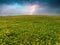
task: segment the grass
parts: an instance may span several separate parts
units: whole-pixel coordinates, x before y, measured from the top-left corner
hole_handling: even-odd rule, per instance
[[[28,16],[24,15],[26,16],[0,16],[0,45],[60,45],[60,16]]]

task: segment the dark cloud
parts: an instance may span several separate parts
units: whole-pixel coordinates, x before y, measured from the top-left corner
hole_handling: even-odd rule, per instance
[[[26,14],[27,12],[26,11],[28,7],[28,5],[26,4],[31,3],[32,4],[38,3],[39,4],[39,7],[38,10],[36,10],[36,12],[35,12],[36,14],[60,14],[60,0],[0,0],[0,16],[1,14],[21,14],[22,13],[23,14],[23,13]],[[16,3],[20,5],[16,5]],[[23,4],[24,6],[22,6]],[[26,5],[27,7],[25,7]],[[7,10],[9,11],[7,12]],[[20,6],[21,6],[21,7]],[[24,10],[23,9],[24,9]],[[26,9],[26,10],[25,9]],[[24,10],[25,10],[25,11]]]
[[[0,5],[3,4],[12,4],[17,3],[21,4],[29,2],[27,3],[35,3],[36,2],[41,3],[45,5],[46,2],[46,6],[47,5],[51,7],[59,7],[60,5],[60,0],[0,0]]]
[[[51,0],[47,3],[51,6],[54,7],[59,7],[60,5],[60,0]]]
[[[29,2],[33,2],[31,3],[38,1],[40,3],[46,3],[53,6],[59,6],[60,4],[60,0],[0,0],[0,4],[7,4],[16,3],[20,3]]]

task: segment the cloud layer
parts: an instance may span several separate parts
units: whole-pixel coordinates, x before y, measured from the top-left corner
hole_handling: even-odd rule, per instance
[[[33,14],[60,14],[60,0],[0,0],[0,15],[16,15],[16,14],[30,14],[32,10],[32,9],[34,9],[34,11]],[[32,6],[37,5],[36,9],[35,7]],[[32,8],[33,7],[33,8]],[[35,8],[35,9],[34,8]]]

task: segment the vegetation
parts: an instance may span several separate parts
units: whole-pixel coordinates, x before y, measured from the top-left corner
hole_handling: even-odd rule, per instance
[[[7,16],[3,17],[5,16],[0,16],[0,45],[60,45],[60,16]]]

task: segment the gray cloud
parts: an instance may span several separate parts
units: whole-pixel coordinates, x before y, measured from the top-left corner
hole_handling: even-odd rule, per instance
[[[37,8],[36,9],[33,13],[34,14],[60,14],[60,0],[0,0],[0,15],[9,15],[22,14],[30,14],[31,9],[30,11],[29,8],[30,8],[28,4],[34,4],[32,5],[37,4],[40,6]]]
[[[27,10],[30,8],[28,4],[21,5],[16,3],[16,4],[11,5],[5,4],[0,7],[0,15],[10,15],[23,14],[31,14],[28,12],[32,10]],[[38,8],[32,13],[35,14],[60,14],[60,7],[53,8],[46,5],[44,5],[40,4]]]

